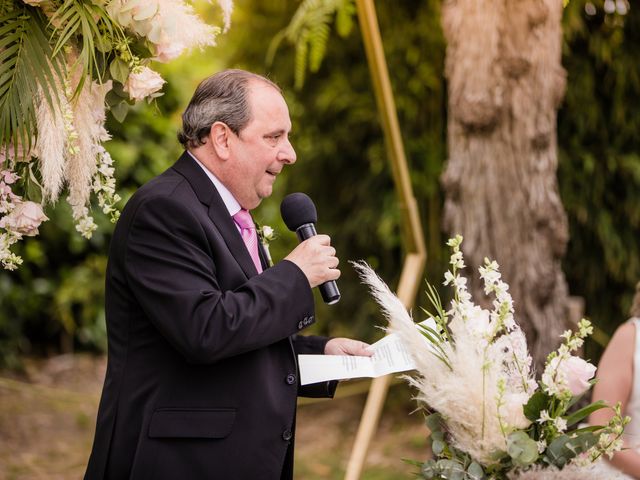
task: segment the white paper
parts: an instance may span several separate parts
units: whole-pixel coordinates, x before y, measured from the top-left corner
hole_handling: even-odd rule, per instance
[[[368,347],[374,352],[372,357],[332,355],[298,355],[301,383],[303,385],[325,381],[369,377],[373,378],[389,374],[407,371],[415,369],[415,365],[408,351],[400,339],[396,334],[390,334]],[[433,329],[437,329],[436,324],[431,318],[420,323]]]

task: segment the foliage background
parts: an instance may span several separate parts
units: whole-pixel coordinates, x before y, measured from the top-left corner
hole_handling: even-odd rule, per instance
[[[168,82],[155,106],[138,105],[121,125],[110,118],[108,128],[115,138],[106,145],[117,165],[118,184],[125,201],[136,188],[171,165],[181,152],[175,137],[182,111],[200,79],[224,67],[243,67],[269,76],[283,87],[290,107],[299,162],[278,180],[273,198],[262,203],[255,216],[260,223],[273,225],[280,237],[271,245],[274,259],[282,258],[297,241],[280,220],[278,203],[287,192],[305,191],[314,199],[319,212],[319,230],[331,235],[340,257],[343,275],[339,283],[344,298],[333,308],[318,303],[320,321],[314,328],[320,333],[373,339],[382,335],[374,327],[382,322],[346,260],[366,259],[391,286],[397,282],[402,259],[398,212],[364,52],[357,23],[345,39],[331,33],[327,54],[318,72],[307,76],[303,89],[294,90],[293,47],[282,44],[271,66],[264,62],[268,44],[286,26],[300,2],[289,0],[270,1],[236,0],[231,31],[219,39],[219,46],[158,68]],[[563,63],[569,74],[567,95],[559,116],[560,189],[570,220],[571,238],[564,267],[572,294],[584,297],[587,316],[608,333],[625,319],[635,282],[640,280],[640,197],[639,118],[634,107],[640,95],[640,10],[633,5],[626,16],[604,14],[601,1],[595,2],[596,15],[585,14],[585,0],[572,0],[564,13],[565,45]],[[42,227],[39,240],[27,240],[20,248],[26,264],[16,272],[0,271],[0,362],[18,367],[20,354],[43,354],[76,350],[104,351],[103,275],[112,228],[106,217],[95,215],[100,227],[90,242],[76,234],[65,205],[60,204]],[[428,249],[427,277],[436,284],[444,271],[443,235],[440,229],[441,193],[438,179],[446,156],[446,86],[442,74],[445,47],[440,27],[440,3],[435,0],[409,0],[397,3],[376,1],[382,35],[415,193],[421,212]],[[597,357],[598,349],[590,346],[588,356]]]

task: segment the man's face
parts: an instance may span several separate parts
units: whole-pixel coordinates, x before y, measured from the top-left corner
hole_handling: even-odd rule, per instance
[[[250,210],[258,205],[262,199],[271,195],[276,177],[286,165],[296,162],[296,154],[288,138],[291,128],[291,123],[287,106],[281,94],[270,85],[255,81],[250,83],[248,99],[251,112],[251,120],[237,135],[230,134],[230,162],[228,166],[226,185],[242,207]]]

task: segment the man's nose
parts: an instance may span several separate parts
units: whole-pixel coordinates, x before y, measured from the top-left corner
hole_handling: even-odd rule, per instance
[[[289,140],[287,139],[285,144],[283,144],[278,156],[278,160],[283,162],[287,164],[292,164],[296,162],[297,158],[295,150]]]

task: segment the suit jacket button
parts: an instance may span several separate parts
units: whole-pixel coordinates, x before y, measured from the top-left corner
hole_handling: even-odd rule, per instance
[[[292,374],[288,374],[286,377],[286,383],[289,385],[293,385],[295,382],[296,384],[296,375]]]
[[[290,441],[292,437],[292,433],[291,430],[288,429],[284,431],[282,435],[283,440],[288,441]]]

